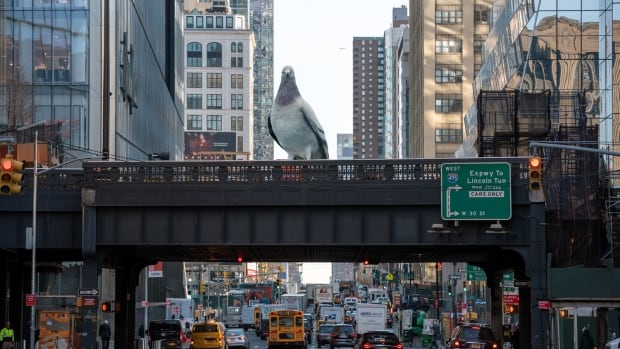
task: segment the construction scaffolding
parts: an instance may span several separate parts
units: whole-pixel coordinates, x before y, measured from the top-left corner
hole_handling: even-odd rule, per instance
[[[529,149],[530,141],[550,142],[592,148],[598,148],[598,125],[595,118],[588,118],[586,112],[587,101],[583,92],[570,92],[552,93],[548,90],[534,93],[527,93],[516,91],[482,91],[478,97],[478,132],[477,149],[479,157],[528,156],[534,153],[544,158],[543,183],[547,212],[547,243],[554,267],[587,266],[598,266],[614,245],[610,241],[618,241],[618,232],[607,233],[605,228],[610,225],[608,216],[620,216],[606,214],[607,189],[601,185],[599,170],[599,154],[571,149],[555,148]],[[613,258],[617,262],[620,258]]]

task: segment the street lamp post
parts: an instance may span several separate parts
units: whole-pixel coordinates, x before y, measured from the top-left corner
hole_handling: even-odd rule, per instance
[[[37,186],[38,150],[38,128],[35,128],[34,147],[33,181],[32,227],[31,234],[32,251],[31,284],[31,294],[36,296],[36,248],[37,226]],[[35,345],[34,341],[36,328],[36,310],[35,308],[36,302],[31,306],[30,343],[30,349],[34,349]],[[18,128],[17,131],[21,131],[44,124],[46,120],[40,120],[38,122]]]
[[[33,178],[32,220],[31,237],[32,258],[31,262],[32,266],[31,271],[31,294],[35,296],[36,300],[36,249],[37,244],[36,240],[37,236],[37,212],[38,176],[54,169],[80,160],[100,158],[96,156],[81,158],[76,158],[58,165],[38,171],[38,128],[35,128],[34,145]],[[36,315],[36,302],[31,308],[30,329],[30,349],[35,349]],[[41,120],[35,123],[17,128],[17,131],[22,131],[45,124],[46,120]]]

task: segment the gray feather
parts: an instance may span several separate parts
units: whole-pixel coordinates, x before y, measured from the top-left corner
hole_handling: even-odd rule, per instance
[[[279,146],[287,152],[289,159],[328,159],[328,149],[324,131],[311,107],[301,96],[297,87],[293,67],[285,66],[282,71],[282,75],[280,85],[268,119],[269,132]]]

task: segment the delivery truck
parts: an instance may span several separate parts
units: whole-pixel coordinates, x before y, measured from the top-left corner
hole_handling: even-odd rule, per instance
[[[358,334],[363,334],[369,331],[378,331],[386,329],[387,312],[387,308],[384,304],[362,303],[358,303],[357,307],[356,324],[357,328],[356,330]]]

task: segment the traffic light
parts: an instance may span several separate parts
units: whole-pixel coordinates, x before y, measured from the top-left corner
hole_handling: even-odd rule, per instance
[[[452,286],[450,285],[448,285],[448,296],[452,296]]]
[[[518,313],[519,311],[518,305],[517,305],[512,304],[508,306],[509,313],[515,314],[513,313]]]
[[[4,159],[0,160],[0,195],[8,195],[19,194],[22,192],[22,188],[23,174],[22,174],[24,163],[13,159],[12,155],[8,154]]]
[[[206,284],[203,282],[201,282],[199,286],[199,290],[200,294],[205,294],[206,290]]]
[[[112,312],[111,302],[104,302],[102,303],[101,304],[101,312],[105,313]]]
[[[542,190],[542,162],[539,156],[533,156],[529,158],[528,166],[529,172],[528,181],[529,179],[529,189],[536,192]]]
[[[276,282],[276,287],[281,287],[282,283],[281,279],[277,279]]]
[[[465,281],[462,282],[463,291],[466,292],[467,290],[467,282]]]

